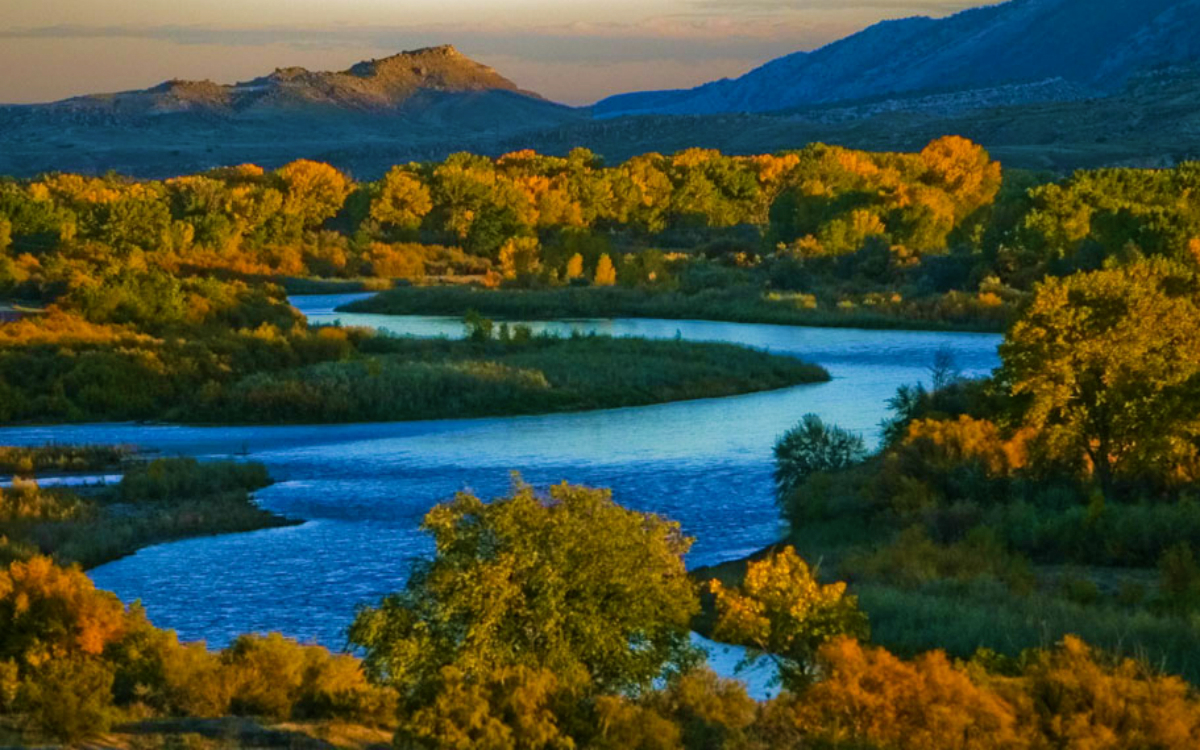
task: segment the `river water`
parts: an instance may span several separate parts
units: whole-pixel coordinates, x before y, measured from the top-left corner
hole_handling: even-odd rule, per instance
[[[354,609],[402,586],[412,561],[432,548],[417,526],[431,506],[466,488],[488,498],[506,492],[514,470],[535,485],[566,481],[612,488],[618,503],[675,518],[696,541],[688,558],[690,568],[740,557],[779,539],[781,528],[771,492],[771,448],[776,438],[809,411],[875,441],[890,398],[901,384],[924,381],[937,351],[947,349],[965,375],[985,374],[997,365],[998,335],[807,328],[694,321],[615,319],[531,324],[536,330],[591,331],[612,335],[731,342],[804,358],[828,368],[833,381],[760,394],[614,410],[527,417],[372,424],[233,428],[111,424],[0,429],[0,444],[121,443],[207,458],[243,455],[266,464],[277,483],[256,495],[263,507],[306,522],[300,526],[161,544],[91,571],[95,583],[129,601],[140,598],[154,624],[177,630],[182,638],[224,645],[237,633],[274,630],[339,649]],[[370,326],[416,336],[462,336],[462,321],[453,318],[340,314],[333,307],[362,295],[312,295],[292,298],[312,322]],[[717,656],[718,671],[728,671],[728,656]]]

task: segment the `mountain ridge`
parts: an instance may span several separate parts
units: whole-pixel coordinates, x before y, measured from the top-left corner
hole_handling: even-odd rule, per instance
[[[710,114],[736,112],[768,112],[876,97],[1036,83],[1061,78],[1100,96],[1117,90],[1133,73],[1162,65],[1200,60],[1200,0],[1010,0],[1004,3],[969,9],[941,19],[917,17],[884,21],[814,51],[793,53],[768,62],[738,78],[717,80],[692,89],[626,93],[599,101],[592,109],[597,117],[646,114]]]
[[[272,73],[242,82],[222,84],[207,80],[170,79],[150,88],[109,93],[84,95],[38,105],[12,105],[34,110],[64,111],[122,116],[152,116],[158,114],[198,113],[230,117],[261,109],[315,106],[365,113],[389,114],[403,110],[424,94],[452,95],[503,92],[546,105],[557,106],[534,92],[524,90],[489,67],[468,58],[450,44],[396,53],[389,57],[361,61],[342,71],[313,71],[300,67],[277,67]]]

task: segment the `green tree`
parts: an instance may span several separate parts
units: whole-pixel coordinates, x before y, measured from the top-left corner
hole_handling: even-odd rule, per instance
[[[844,429],[834,426],[826,426],[817,414],[808,414],[803,417],[800,423],[783,435],[774,445],[775,467],[775,480],[778,498],[782,501],[794,492],[809,475],[824,471],[835,471],[849,467],[863,460],[866,455],[865,445],[861,437]]]
[[[1002,376],[1014,396],[1029,399],[1025,422],[1039,431],[1039,440],[1050,457],[1076,464],[1085,457],[1106,491],[1117,477],[1163,478],[1194,462],[1200,429],[1197,389],[1200,384],[1200,349],[1196,338],[1200,325],[1200,280],[1188,269],[1163,259],[1042,282],[1031,305],[1011,330],[1001,348]]]
[[[567,683],[585,682],[601,692],[645,689],[666,672],[684,668],[697,656],[689,643],[689,622],[699,608],[695,590],[681,559],[691,544],[676,524],[654,515],[625,510],[613,502],[609,491],[560,484],[541,497],[528,485],[518,484],[509,496],[487,503],[467,493],[430,511],[422,527],[436,539],[436,557],[417,566],[404,591],[386,597],[378,608],[361,609],[350,629],[351,641],[365,649],[368,674],[395,685],[412,706],[429,705],[440,691],[444,669],[451,666],[468,680],[488,680],[504,667],[517,666],[550,671]]]

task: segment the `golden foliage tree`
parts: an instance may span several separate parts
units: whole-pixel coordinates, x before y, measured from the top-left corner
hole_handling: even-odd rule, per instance
[[[566,278],[570,280],[582,278],[584,273],[584,262],[581,253],[575,253],[569,258],[566,268]]]
[[[306,160],[300,160],[289,163],[275,172],[284,188],[283,211],[300,218],[304,226],[315,226],[332,217],[341,209],[349,193],[349,183],[342,173],[328,164]]]
[[[1110,488],[1114,479],[1124,476],[1165,479],[1182,471],[1193,472],[1200,429],[1200,416],[1190,405],[1200,373],[1200,348],[1196,344],[1196,331],[1200,329],[1200,279],[1193,271],[1165,260],[1155,260],[1047,281],[1039,284],[1035,298],[1001,345],[1002,376],[1014,396],[1030,399],[1026,423],[1038,431],[1038,439],[1052,456],[1076,465],[1085,458],[1104,487]]]
[[[377,221],[403,229],[415,229],[420,226],[422,220],[433,208],[432,196],[427,186],[408,168],[397,166],[391,169],[384,178],[378,195],[371,203],[370,216]]]
[[[0,574],[0,657],[31,666],[36,666],[52,659],[75,656],[99,656],[107,645],[121,637],[126,628],[125,606],[111,593],[96,590],[91,580],[78,567],[60,568],[47,557],[38,556],[24,562],[16,562]]]
[[[609,255],[606,253],[600,256],[595,273],[593,283],[597,286],[612,286],[616,284],[617,278],[617,273],[615,268]]]
[[[514,280],[537,273],[541,269],[540,250],[540,243],[536,237],[516,237],[508,240],[500,249],[499,258],[502,273],[505,279]]]
[[[548,497],[539,497],[530,486],[518,485],[510,496],[488,503],[465,493],[429,512],[423,525],[436,541],[436,557],[415,569],[405,590],[384,599],[379,608],[361,610],[350,631],[352,640],[366,649],[369,672],[398,687],[405,696],[420,703],[438,690],[443,668],[453,666],[471,680],[483,680],[502,667],[519,665],[549,670],[565,680],[583,679],[603,692],[649,686],[669,665],[685,663],[693,655],[687,637],[689,621],[699,605],[681,557],[690,545],[675,523],[624,509],[612,502],[610,492],[562,484],[550,488]]]
[[[835,745],[884,747],[896,750],[925,750],[929,748],[968,750],[1007,750],[1028,746],[1029,733],[1012,705],[993,692],[974,683],[966,671],[952,664],[941,651],[930,652],[906,662],[879,648],[864,647],[851,638],[838,638],[820,647],[817,658],[822,679],[803,692],[796,704],[795,722],[806,735]]]
[[[784,685],[793,688],[803,687],[813,678],[813,658],[821,645],[840,635],[865,636],[867,632],[867,618],[858,610],[856,597],[847,594],[845,583],[820,584],[809,567],[791,546],[750,564],[740,587],[730,589],[715,580],[708,584],[716,599],[717,619],[714,635],[718,640],[747,646],[749,660],[766,657],[776,662]]]

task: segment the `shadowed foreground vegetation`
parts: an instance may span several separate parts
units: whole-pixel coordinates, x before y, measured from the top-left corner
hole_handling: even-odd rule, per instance
[[[687,750],[810,748],[1037,750],[1065,747],[1149,747],[1184,750],[1200,742],[1200,701],[1185,683],[1134,661],[1112,659],[1071,636],[1052,648],[1026,651],[1013,660],[985,650],[964,661],[934,650],[907,661],[867,642],[869,623],[844,583],[819,584],[807,564],[789,548],[752,565],[740,586],[711,586],[718,636],[748,646],[748,659],[769,658],[779,664],[783,693],[767,702],[751,700],[740,683],[713,675],[687,636],[701,593],[682,562],[691,541],[668,519],[622,509],[604,491],[558,484],[542,494],[519,483],[510,495],[487,503],[466,493],[430,511],[423,525],[437,543],[435,555],[418,563],[403,590],[359,611],[349,634],[364,660],[272,635],[242,636],[217,653],[149,625],[143,612],[95,589],[83,573],[40,557],[12,563],[0,575],[0,713],[21,742],[100,740],[137,747],[214,746],[213,726],[224,726],[230,739],[266,746],[287,746],[324,734],[353,746],[394,733],[395,746],[406,748],[651,748]],[[251,722],[202,720],[230,715],[256,718]]]

